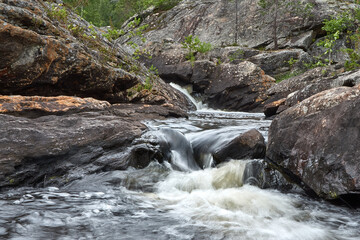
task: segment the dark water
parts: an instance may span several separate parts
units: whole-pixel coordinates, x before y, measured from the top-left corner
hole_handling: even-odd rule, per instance
[[[297,240],[360,239],[360,211],[334,206],[324,202],[319,202],[294,194],[285,194],[272,190],[263,190],[253,186],[243,185],[242,176],[246,161],[231,161],[221,166],[204,170],[183,172],[172,170],[171,164],[160,164],[155,162],[143,170],[130,169],[126,171],[115,171],[91,175],[62,188],[49,188],[37,189],[25,188],[0,193],[0,239],[161,239],[212,239]],[[254,128],[259,129],[266,138],[269,121],[262,120],[262,114],[229,113],[206,111],[193,113],[189,119],[173,119],[162,121],[152,121],[147,123],[152,130],[171,128],[181,132],[192,142],[207,141],[212,144],[220,145],[242,132]]]

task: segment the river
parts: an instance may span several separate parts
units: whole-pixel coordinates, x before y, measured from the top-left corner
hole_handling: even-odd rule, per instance
[[[297,193],[282,193],[276,190],[264,189],[243,183],[243,175],[246,163],[253,160],[233,160],[214,168],[210,159],[205,160],[205,170],[194,170],[186,167],[189,160],[182,158],[183,154],[173,151],[172,156],[183,171],[175,170],[174,166],[166,162],[161,164],[155,161],[144,169],[129,169],[125,171],[111,171],[86,176],[61,188],[52,187],[42,188],[20,188],[0,193],[0,239],[97,239],[182,240],[189,239],[198,240],[242,240],[333,240],[360,239],[360,211],[332,205],[326,202],[313,200]],[[262,114],[236,113],[209,110],[192,112],[188,119],[153,120],[145,123],[151,131],[150,136],[162,129],[169,129],[181,132],[191,144],[205,143],[209,146],[223,144],[241,133],[253,128],[258,129],[267,139],[267,130],[271,121],[264,120]]]

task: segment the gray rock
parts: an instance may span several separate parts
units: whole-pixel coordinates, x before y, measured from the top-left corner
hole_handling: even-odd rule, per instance
[[[269,138],[267,150],[267,160],[287,177],[291,179],[305,190],[308,194],[314,194],[326,199],[336,199],[340,198],[353,199],[358,199],[360,192],[359,176],[360,170],[359,152],[360,126],[360,85],[353,87],[345,87],[335,88],[321,92],[309,98],[281,113],[273,120],[269,132]]]
[[[264,158],[266,149],[265,140],[261,133],[255,129],[253,129],[244,133],[232,140],[227,144],[220,149],[216,149],[213,155],[214,161],[218,164],[227,160],[232,159],[257,159]]]

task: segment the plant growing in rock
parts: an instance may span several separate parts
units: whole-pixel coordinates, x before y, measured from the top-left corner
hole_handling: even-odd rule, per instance
[[[262,9],[262,14],[267,14],[272,17],[273,39],[274,45],[274,49],[278,49],[278,28],[284,26],[298,17],[303,20],[311,16],[311,10],[313,6],[309,3],[305,3],[299,0],[258,0],[258,4]],[[280,16],[284,16],[281,19]]]
[[[50,7],[52,8],[47,11],[47,15],[52,19],[56,19],[57,20],[65,23],[67,22],[68,14],[66,8],[62,5],[64,4],[60,4],[58,5],[55,4]]]
[[[122,35],[126,34],[125,33],[123,30],[112,28],[113,29],[109,29],[108,32],[103,34],[104,37],[106,38],[110,41],[116,40],[118,38]]]
[[[342,38],[346,38],[348,47],[344,49],[340,49],[344,52],[347,53],[350,59],[345,62],[345,70],[352,70],[359,67],[360,55],[359,49],[360,41],[360,7],[354,8],[356,9],[341,12],[334,16],[329,19],[324,20],[322,28],[327,34],[324,40],[320,41],[317,45],[325,48],[326,50],[324,54],[327,55],[327,59],[325,59],[329,65],[333,63],[332,54],[335,50],[336,41]],[[359,4],[358,0],[355,4]]]
[[[205,53],[209,51],[213,48],[211,44],[210,43],[202,42],[197,36],[193,37],[194,36],[190,35],[186,37],[185,38],[185,39],[183,43],[182,42],[182,47],[188,50],[188,54],[186,55],[186,59],[192,61],[190,62],[194,62],[196,59],[195,55],[199,52],[201,53]]]

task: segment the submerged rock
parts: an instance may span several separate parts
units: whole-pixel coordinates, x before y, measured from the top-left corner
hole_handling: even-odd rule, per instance
[[[321,92],[284,111],[273,120],[269,132],[269,141],[266,154],[268,161],[286,176],[299,185],[310,194],[316,195],[326,199],[344,199],[351,200],[358,199],[360,195],[360,158],[360,141],[360,85],[353,87],[345,87],[335,88]]]
[[[217,164],[230,159],[257,159],[264,158],[266,149],[265,140],[261,133],[255,129],[253,129],[244,133],[232,140],[227,144],[219,149],[216,149],[214,153],[213,152],[213,157],[216,163]]]

